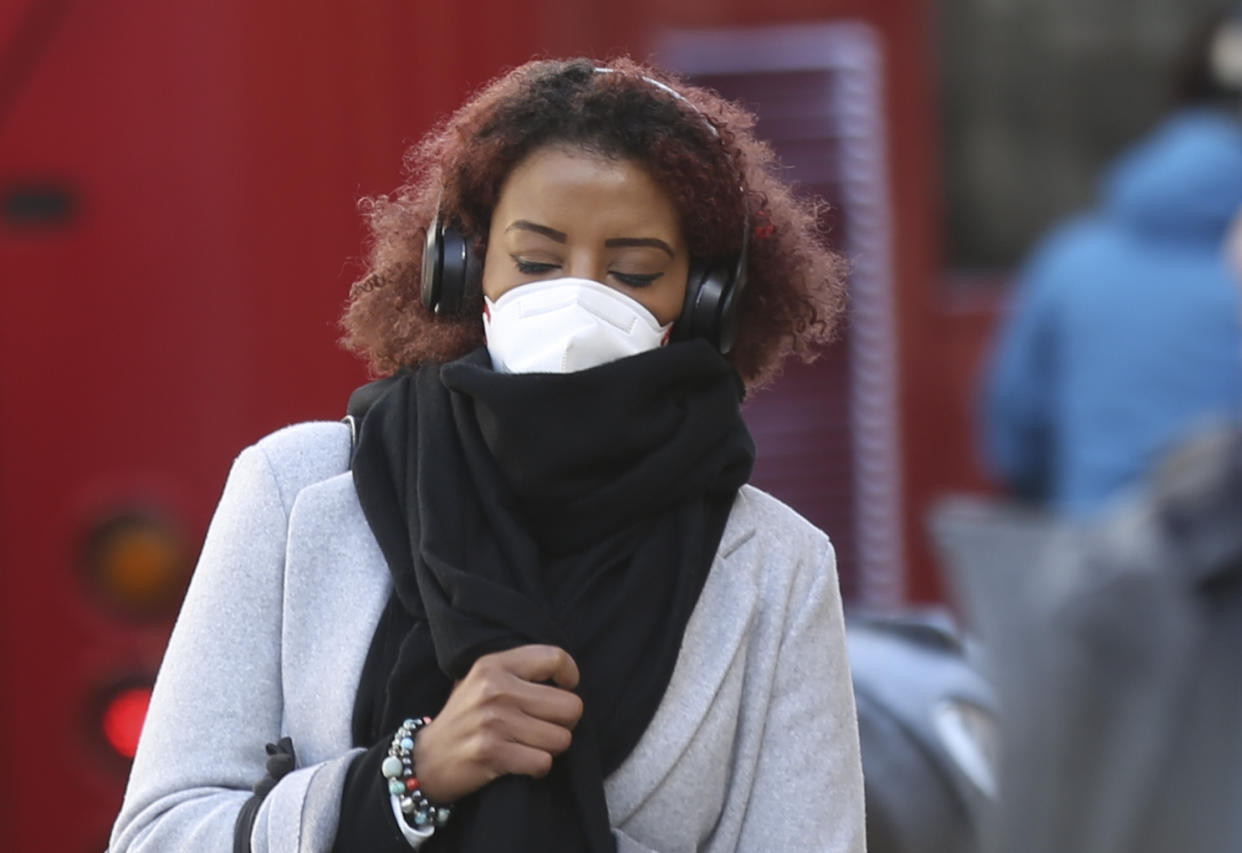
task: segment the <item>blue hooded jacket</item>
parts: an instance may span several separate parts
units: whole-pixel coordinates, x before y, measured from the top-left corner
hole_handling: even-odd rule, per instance
[[[1072,515],[1086,515],[1143,473],[1173,443],[1204,422],[1236,419],[1242,409],[1242,346],[1240,284],[1225,262],[1223,243],[1229,224],[1242,208],[1242,117],[1200,108],[1176,113],[1122,158],[1106,181],[1098,210],[1059,227],[1034,254],[1023,273],[1009,315],[1002,328],[984,395],[983,426],[988,462],[997,476],[1016,490]]]

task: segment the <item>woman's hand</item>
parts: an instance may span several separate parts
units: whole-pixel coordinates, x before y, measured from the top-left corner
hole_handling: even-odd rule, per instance
[[[475,791],[503,774],[518,774],[541,777],[550,771],[554,757],[564,752],[572,743],[572,730],[584,711],[581,699],[572,690],[578,685],[579,673],[576,663],[565,650],[549,645],[527,645],[479,658],[464,679],[457,683],[440,714],[417,734],[414,753],[415,773],[426,796],[434,803],[450,803]]]

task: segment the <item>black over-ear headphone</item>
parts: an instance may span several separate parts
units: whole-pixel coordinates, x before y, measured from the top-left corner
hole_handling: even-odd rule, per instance
[[[713,266],[691,263],[686,298],[681,315],[674,325],[674,337],[679,340],[704,338],[723,354],[732,350],[740,318],[740,297],[746,286],[749,239],[749,214],[744,202],[743,231],[740,251],[734,264]],[[467,294],[480,286],[482,264],[470,247],[470,241],[458,230],[445,224],[438,212],[427,231],[422,263],[421,292],[424,306],[440,315],[455,316],[463,310]],[[644,75],[643,80],[686,104],[699,114],[714,137],[720,138],[719,130],[692,104],[672,87]],[[595,73],[615,73],[615,69],[596,67]],[[744,185],[739,176],[739,190],[744,193]]]
[[[427,231],[422,261],[421,282],[421,295],[424,306],[438,314],[457,317],[463,310],[469,288],[480,287],[482,264],[470,247],[468,238],[456,229],[444,226],[442,218],[438,212]]]

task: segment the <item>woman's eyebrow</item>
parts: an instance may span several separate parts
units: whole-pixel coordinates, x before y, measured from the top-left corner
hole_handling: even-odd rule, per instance
[[[675,253],[672,247],[666,242],[657,238],[641,238],[619,237],[606,240],[604,244],[606,248],[645,247],[651,247],[659,249],[665,252],[671,257],[675,257]],[[506,232],[513,230],[523,230],[539,234],[559,243],[566,243],[568,238],[566,233],[526,220],[515,220],[506,228]]]
[[[652,247],[663,250],[671,257],[675,257],[674,251],[670,245],[664,241],[657,238],[613,238],[605,241],[605,248],[630,247]]]
[[[560,243],[567,243],[567,235],[563,232],[525,220],[516,220],[506,228],[506,232],[512,230],[524,230],[533,232],[541,235]]]

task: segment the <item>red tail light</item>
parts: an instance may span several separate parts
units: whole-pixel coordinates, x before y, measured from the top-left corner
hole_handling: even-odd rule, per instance
[[[102,712],[101,725],[105,737],[108,743],[117,754],[126,759],[132,759],[135,753],[151,696],[151,686],[139,686],[120,689],[107,699]]]

